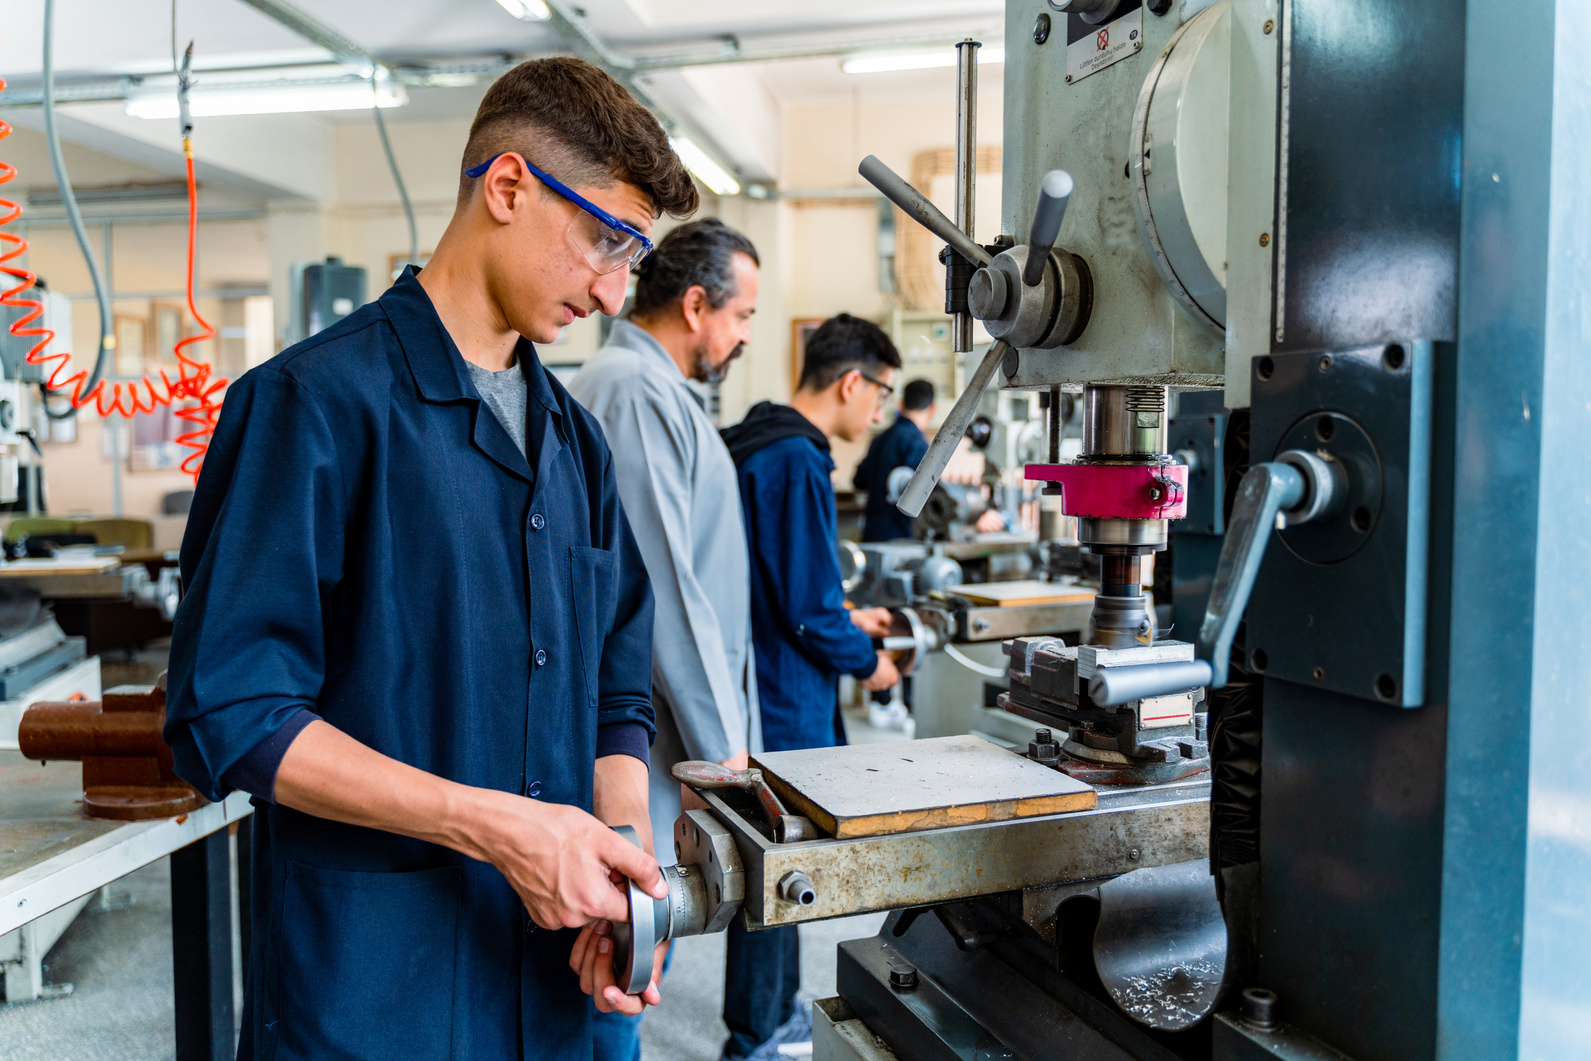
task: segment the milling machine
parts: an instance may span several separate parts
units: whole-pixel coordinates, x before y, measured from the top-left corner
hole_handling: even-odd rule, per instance
[[[1378,1061],[1583,1056],[1591,847],[1575,811],[1591,802],[1591,774],[1564,736],[1583,729],[1583,636],[1591,626],[1591,564],[1582,545],[1591,472],[1580,455],[1591,397],[1585,360],[1591,219],[1580,192],[1591,114],[1579,61],[1591,48],[1591,19],[1577,4],[1469,0],[1007,0],[1003,238],[987,248],[970,240],[977,43],[960,45],[957,214],[953,222],[872,157],[862,175],[950,246],[949,302],[997,338],[900,500],[915,515],[997,374],[1005,390],[1083,386],[1084,447],[1077,460],[1029,464],[1027,477],[1056,491],[1104,573],[1083,644],[1013,638],[1007,706],[1048,725],[1016,752],[959,738],[758,756],[752,776],[721,781],[693,773],[668,903],[634,900],[643,942],[721,927],[737,915],[753,928],[893,909],[879,936],[840,945],[837,996],[815,1006],[814,1057]],[[1185,641],[1156,638],[1135,572],[1193,506],[1222,547]],[[1221,390],[1222,491],[1166,423],[1171,388]],[[1501,70],[1497,41],[1535,41],[1533,56]]]

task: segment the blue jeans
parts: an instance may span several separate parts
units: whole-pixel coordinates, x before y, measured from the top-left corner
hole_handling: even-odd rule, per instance
[[[772,1036],[777,1029],[794,1015],[800,980],[799,937],[796,925],[750,932],[743,928],[737,916],[727,930],[726,974],[723,1019],[731,1033],[723,1051],[725,1058],[743,1058]]]
[[[593,1002],[594,1061],[641,1061],[640,1026],[645,1012],[632,1016],[617,1012],[603,1012],[596,1010]],[[659,981],[661,987],[662,975],[666,974],[672,959],[672,945],[666,953]]]

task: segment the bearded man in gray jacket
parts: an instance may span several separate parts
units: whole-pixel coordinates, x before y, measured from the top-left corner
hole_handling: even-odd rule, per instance
[[[651,580],[655,599],[653,697],[658,731],[650,763],[650,808],[659,860],[671,863],[673,823],[680,812],[680,791],[669,770],[682,760],[707,760],[744,770],[749,752],[762,750],[749,616],[749,568],[735,468],[698,391],[690,385],[719,383],[748,340],[757,294],[759,261],[753,243],[725,224],[709,217],[674,228],[641,265],[631,314],[615,322],[608,341],[568,384],[569,393],[600,421],[612,453],[620,497]],[[639,1019],[601,1013],[596,1024],[597,1061],[639,1059]]]

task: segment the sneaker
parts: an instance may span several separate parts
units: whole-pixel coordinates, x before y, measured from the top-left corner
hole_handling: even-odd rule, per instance
[[[781,1057],[798,1056],[810,1056],[812,1033],[810,1011],[805,1001],[798,1001],[795,1011],[791,1017],[775,1031],[771,1037],[760,1044],[743,1059],[731,1059],[725,1054],[720,1061],[778,1061]],[[803,1051],[798,1053],[786,1053],[786,1048]]]
[[[885,705],[875,704],[869,704],[869,724],[875,729],[894,729],[901,728],[910,717],[903,703],[897,700]]]

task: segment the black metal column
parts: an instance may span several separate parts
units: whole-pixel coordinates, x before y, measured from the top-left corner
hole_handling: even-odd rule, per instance
[[[229,1061],[235,1054],[232,952],[232,899],[228,830],[222,829],[171,854],[171,879],[176,1061]]]

